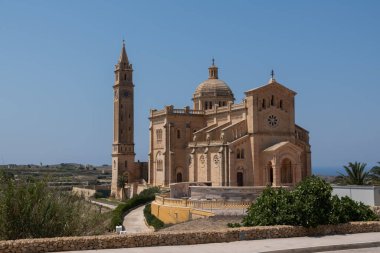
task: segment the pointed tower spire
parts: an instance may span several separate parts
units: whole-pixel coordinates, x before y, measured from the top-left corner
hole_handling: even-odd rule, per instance
[[[121,53],[119,58],[119,62],[117,63],[124,63],[128,64],[129,63],[125,47],[125,40],[123,40],[123,44]]]
[[[218,68],[215,64],[215,60],[216,59],[212,58],[212,64],[209,68],[209,79],[218,79]]]

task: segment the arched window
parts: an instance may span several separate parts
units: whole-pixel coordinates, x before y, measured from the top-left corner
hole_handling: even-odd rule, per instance
[[[177,139],[180,139],[181,137],[181,132],[178,128],[177,130]]]
[[[156,156],[156,170],[158,171],[162,171],[163,169],[163,163],[162,159],[161,152],[158,152]]]
[[[266,107],[266,101],[264,98],[262,101],[262,108],[265,109]]]
[[[293,179],[292,178],[292,166],[291,161],[287,158],[285,158],[281,163],[281,183],[287,183],[285,184],[292,183]]]
[[[212,101],[209,101],[209,109],[212,109],[213,104]]]
[[[271,106],[274,106],[274,96],[272,94],[271,101]]]
[[[125,161],[125,167],[127,170],[127,165],[128,165],[127,161]]]
[[[241,149],[241,153],[240,158],[243,159],[244,159],[245,155],[244,153],[244,149]]]
[[[205,110],[209,109],[208,108],[208,102],[206,100],[205,105]]]
[[[280,108],[283,109],[283,102],[284,101],[280,100]]]
[[[127,75],[125,73],[124,78],[124,80],[127,80]]]
[[[113,167],[116,168],[116,161],[114,159],[113,163]]]
[[[237,155],[236,158],[239,159],[241,158],[241,155],[239,147],[236,151],[237,154],[235,155]]]
[[[176,176],[176,181],[177,183],[182,182],[182,173],[180,172],[178,172]]]

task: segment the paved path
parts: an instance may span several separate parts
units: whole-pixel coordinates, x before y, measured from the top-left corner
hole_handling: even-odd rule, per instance
[[[143,211],[145,207],[144,205],[142,206],[137,208],[128,213],[124,218],[123,225],[128,234],[131,233],[152,232],[154,232],[154,230],[148,227],[145,222],[145,218],[143,212]]]
[[[320,252],[330,250],[338,250],[349,245],[351,248],[358,247],[364,248],[369,247],[369,243],[374,244],[378,247],[380,247],[380,232],[378,233],[366,233],[317,237],[301,237],[273,239],[245,241],[241,241],[226,243],[202,244],[194,245],[172,246],[149,247],[137,248],[113,249],[81,251],[71,251],[71,253],[154,253],[191,253],[195,252],[210,253],[212,252],[225,253],[237,252],[242,253],[255,253],[259,252],[286,253],[291,252],[295,253],[316,252]],[[364,251],[355,250],[350,252],[377,252],[370,248],[369,251]]]

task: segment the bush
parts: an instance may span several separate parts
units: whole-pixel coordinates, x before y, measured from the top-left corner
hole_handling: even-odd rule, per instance
[[[110,195],[110,190],[96,190],[95,195],[94,193],[94,198],[108,198]]]
[[[329,223],[332,224],[345,223],[351,221],[362,221],[377,220],[377,215],[367,206],[360,202],[359,203],[346,196],[341,198],[336,196],[332,196],[332,208],[331,213],[329,219]]]
[[[46,181],[15,181],[9,178],[1,177],[0,180],[0,239],[9,240],[28,238],[52,237],[96,234],[105,232],[107,226],[103,226],[103,222],[106,217],[100,213],[81,197],[75,196],[69,193],[56,190],[48,187]]]
[[[125,214],[129,212],[132,209],[143,204],[145,204],[154,200],[155,198],[155,194],[160,192],[160,189],[157,187],[153,187],[144,190],[138,195],[126,201],[126,203],[119,204],[116,209],[113,210],[112,218],[111,221],[110,228],[114,230],[115,226],[122,225]]]
[[[227,223],[227,226],[231,228],[234,228],[241,227],[241,224],[239,223]]]
[[[145,206],[144,211],[144,215],[146,220],[149,225],[154,227],[156,230],[162,228],[164,225],[164,223],[151,213],[151,204],[149,204]]]
[[[283,188],[275,188],[267,187],[263,192],[261,196],[257,198],[256,202],[249,207],[247,211],[247,216],[243,218],[243,226],[259,226],[278,225],[282,225],[286,224],[291,225],[296,224],[296,219],[293,208],[294,203],[294,199],[290,191]]]
[[[319,225],[344,223],[350,221],[368,221],[377,219],[376,214],[367,206],[362,203],[358,203],[347,197],[340,198],[336,196],[332,196],[332,187],[322,179],[312,176],[299,183],[293,191],[289,191],[282,188],[273,188],[269,187],[265,189],[261,195],[247,210],[247,214],[243,219],[243,225],[247,226],[272,225],[298,225],[306,227],[315,227]]]
[[[305,227],[315,227],[318,225],[329,224],[329,214],[333,205],[331,203],[332,189],[331,185],[326,182],[322,179],[318,177],[312,176],[300,182],[292,193],[292,196],[294,196],[294,206],[297,219],[296,224],[301,225]]]

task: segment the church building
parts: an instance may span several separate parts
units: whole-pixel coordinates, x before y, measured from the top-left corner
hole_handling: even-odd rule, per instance
[[[192,97],[193,107],[188,106],[182,109],[166,106],[161,110],[150,110],[150,134],[148,183],[157,186],[167,186],[172,183],[181,182],[209,182],[214,186],[292,186],[307,176],[311,176],[311,153],[308,131],[295,123],[295,92],[276,81],[273,72],[268,83],[260,87],[246,91],[243,102],[236,104],[233,92],[229,86],[219,78],[218,68],[213,62],[209,69],[208,79],[198,85]],[[117,150],[124,149],[126,156],[122,160],[118,160],[118,164],[133,162],[133,132],[127,130],[121,138],[125,138],[125,144],[116,144],[113,148]],[[126,72],[121,74],[116,78],[127,77],[125,90],[114,96],[119,98],[131,96],[133,89],[132,81],[128,79],[132,72],[126,68]],[[127,99],[124,109],[133,108],[133,103]],[[131,116],[126,114],[127,120]]]

